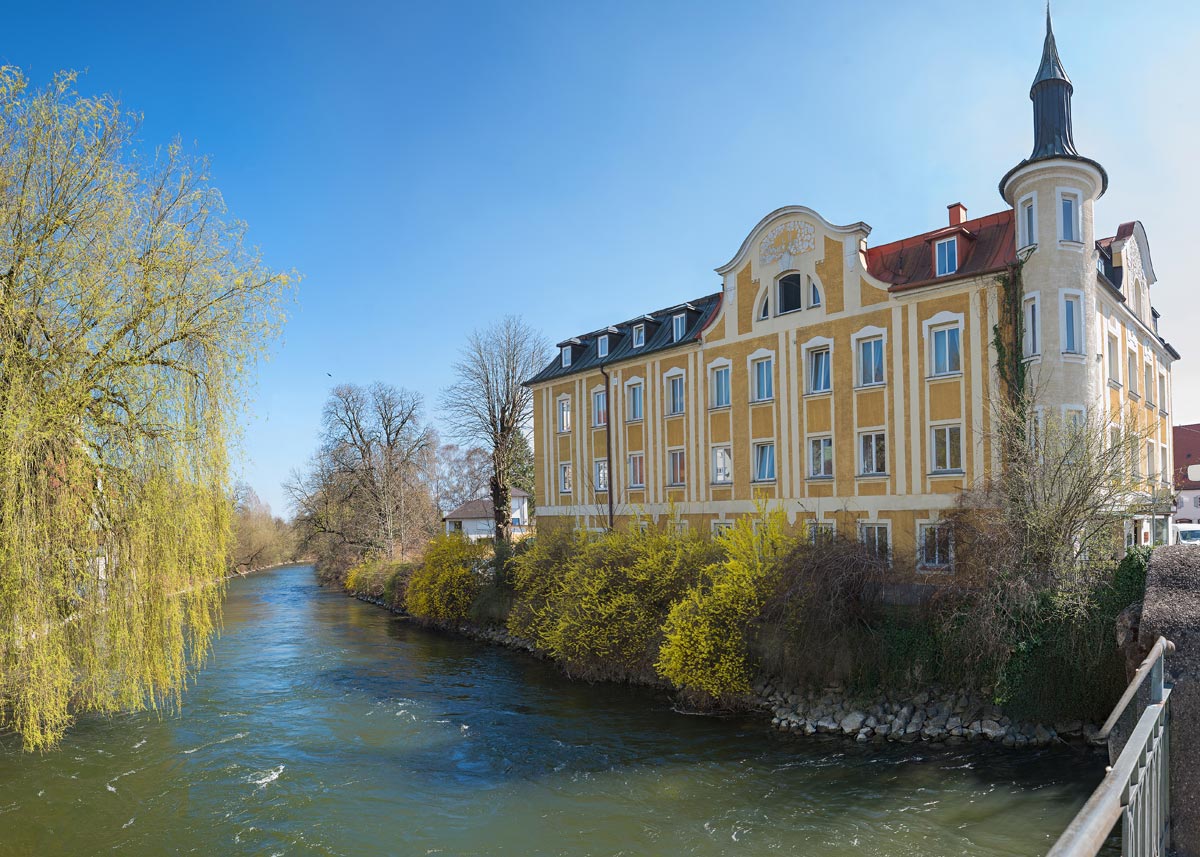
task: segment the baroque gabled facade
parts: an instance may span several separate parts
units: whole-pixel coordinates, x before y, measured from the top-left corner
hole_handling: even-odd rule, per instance
[[[998,384],[993,330],[998,320],[999,279],[1022,261],[1025,363],[1041,407],[1062,416],[1108,411],[1114,419],[1135,419],[1153,431],[1141,463],[1147,477],[1167,483],[1171,474],[1170,371],[1177,354],[1159,335],[1148,292],[1155,279],[1145,232],[1139,222],[1124,223],[1113,238],[1095,238],[1092,214],[1109,181],[1102,165],[1076,152],[1071,125],[1072,84],[1061,65],[1048,15],[1043,55],[1030,95],[1034,105],[1035,149],[999,182],[1006,209],[973,219],[961,204],[950,205],[946,226],[872,248],[866,223],[835,225],[804,205],[782,207],[759,221],[729,262],[716,269],[723,279],[721,291],[563,341],[555,360],[533,379],[539,525],[596,528],[640,518],[709,530],[727,525],[764,498],[786,510],[789,520],[856,536],[925,573],[949,570],[952,550],[942,518],[961,491],[980,481],[999,460],[990,438],[990,405]]]

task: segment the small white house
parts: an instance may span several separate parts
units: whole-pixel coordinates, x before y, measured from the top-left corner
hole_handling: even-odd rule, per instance
[[[446,534],[461,533],[472,541],[494,537],[495,526],[492,500],[490,495],[468,501],[443,517]],[[523,538],[532,533],[529,505],[530,494],[518,488],[511,488],[512,535],[515,539]]]

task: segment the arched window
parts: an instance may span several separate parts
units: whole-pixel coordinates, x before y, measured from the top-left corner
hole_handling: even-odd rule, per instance
[[[809,307],[817,307],[821,306],[821,294],[817,282],[810,277],[809,278],[809,286],[810,292],[809,303]]]
[[[769,318],[769,297],[764,297],[759,314],[759,318],[764,320]]]
[[[780,279],[778,285],[778,310],[780,314],[801,310],[803,306],[804,285],[803,278],[798,274],[790,274]]]

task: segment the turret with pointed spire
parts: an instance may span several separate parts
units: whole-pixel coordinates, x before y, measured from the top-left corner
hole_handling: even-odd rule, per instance
[[[1001,195],[1010,176],[1017,170],[1032,162],[1053,158],[1067,158],[1086,162],[1099,169],[1102,179],[1101,194],[1107,186],[1107,174],[1099,163],[1078,154],[1073,137],[1071,102],[1073,86],[1064,68],[1058,53],[1052,26],[1049,1],[1046,10],[1046,31],[1041,61],[1030,91],[1034,115],[1034,145],[1030,156],[1007,173],[1000,183]]]

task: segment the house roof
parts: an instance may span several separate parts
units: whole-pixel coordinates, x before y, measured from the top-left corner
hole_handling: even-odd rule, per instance
[[[722,296],[720,292],[642,315],[616,325],[609,326],[565,340],[559,346],[576,348],[569,367],[563,368],[560,355],[556,355],[552,362],[525,383],[532,384],[567,376],[619,362],[624,359],[683,346],[699,339],[701,332],[715,315],[720,305]],[[677,341],[673,339],[672,317],[682,311],[686,314],[685,335]],[[646,324],[644,345],[634,349],[632,342],[633,327],[638,324]],[[609,335],[609,352],[604,358],[598,355],[598,340],[601,335]]]
[[[1000,271],[1016,261],[1013,211],[1008,209],[999,212],[871,248],[866,250],[868,270],[874,277],[890,284],[889,291],[895,292],[930,284]],[[962,259],[954,275],[937,277],[934,266],[934,249],[936,241],[956,235],[961,236],[966,245],[960,254]]]
[[[1200,489],[1200,482],[1187,479],[1187,467],[1192,464],[1200,464],[1200,423],[1173,426],[1174,487],[1178,490],[1191,490]]]
[[[491,496],[486,496],[467,501],[444,516],[442,521],[449,520],[490,519],[494,518],[493,509],[493,502]],[[520,488],[514,487],[509,490],[511,498],[529,498],[529,494]]]

